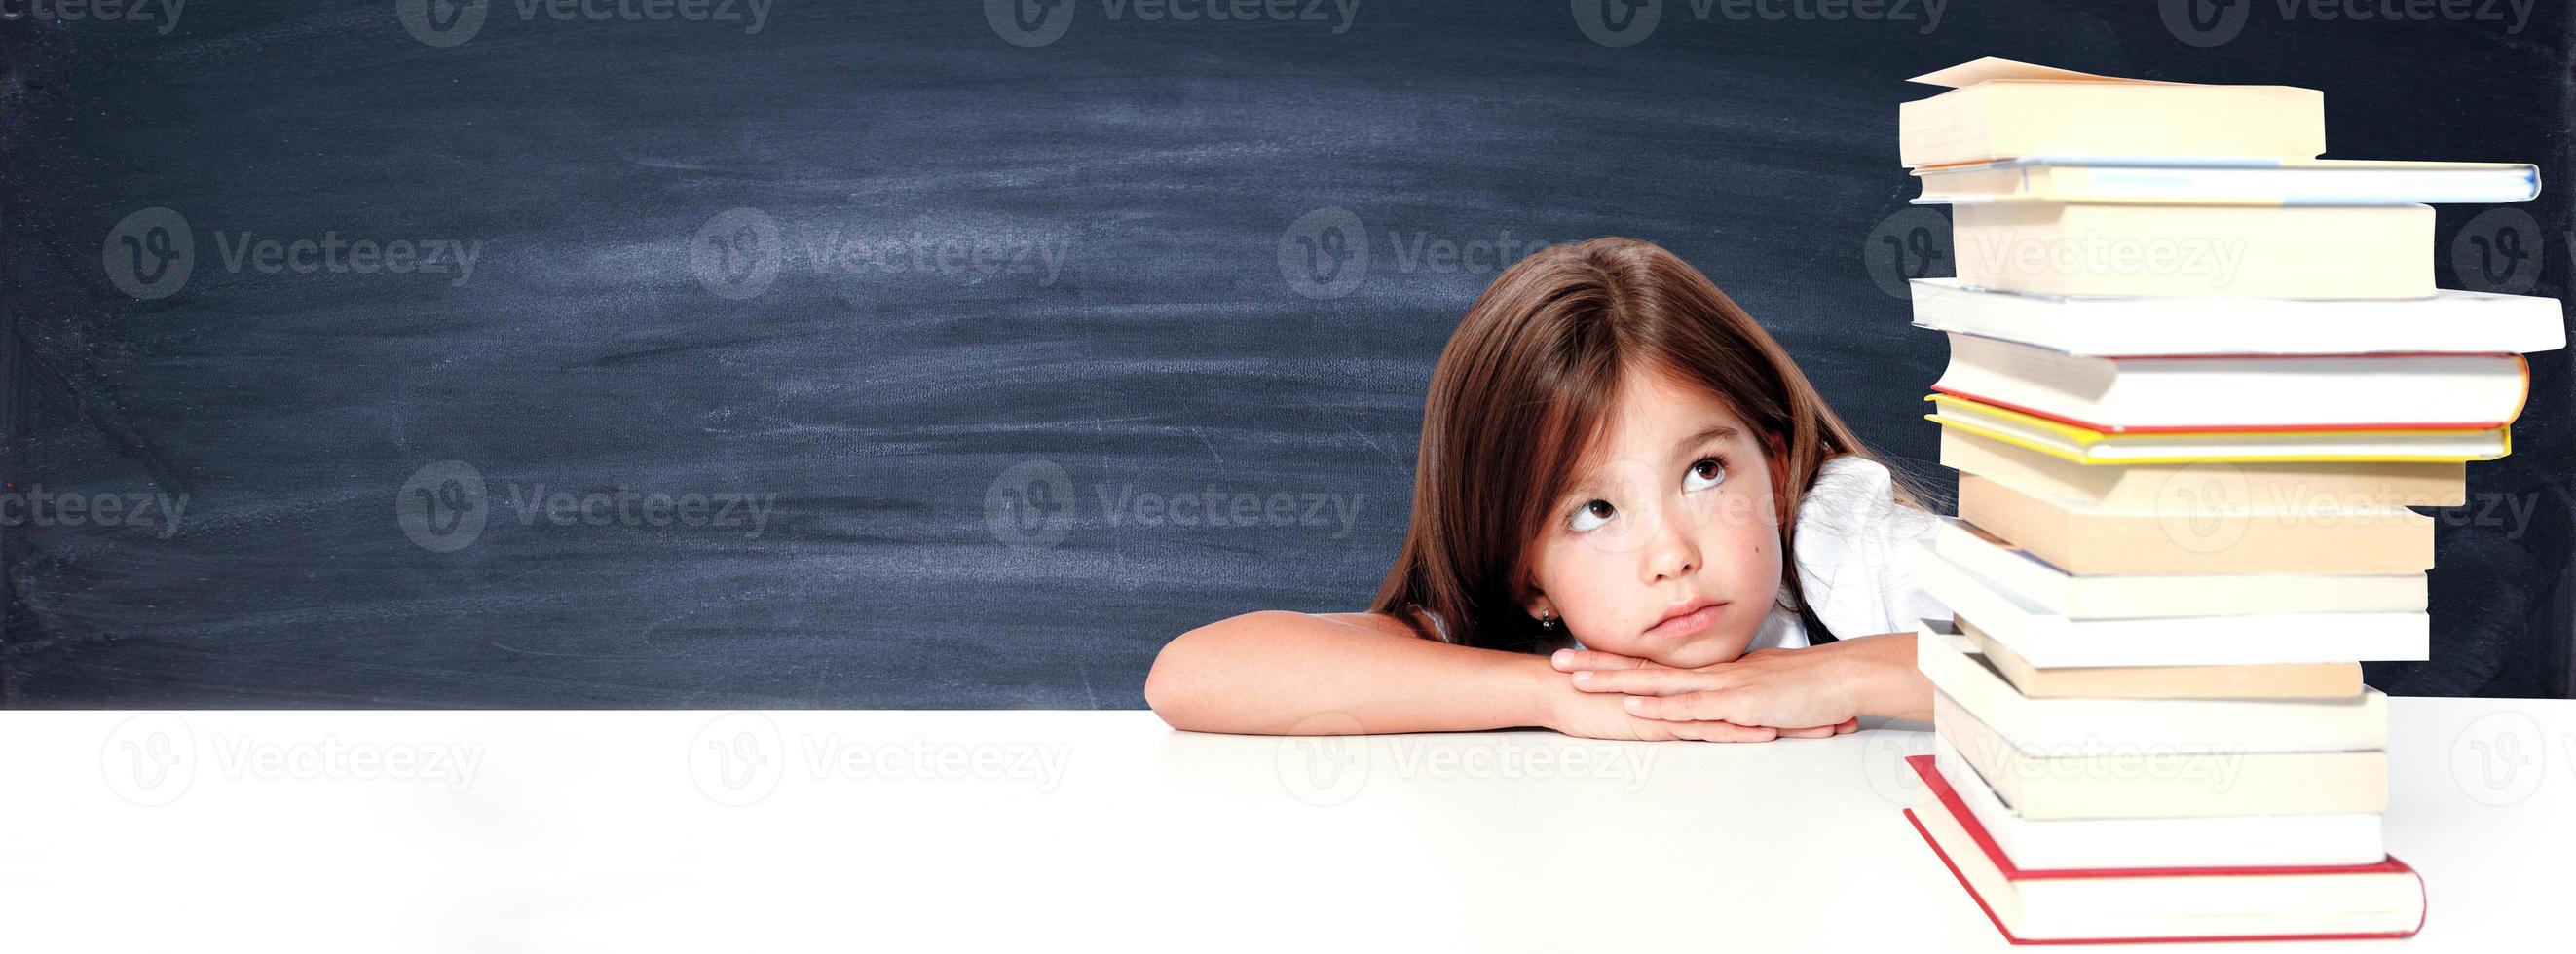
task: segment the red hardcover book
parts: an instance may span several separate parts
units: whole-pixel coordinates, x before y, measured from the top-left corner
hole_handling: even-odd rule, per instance
[[[2427,902],[2420,875],[2393,856],[2370,865],[2225,868],[2019,869],[2006,857],[1925,755],[1906,759],[1944,810],[1932,819],[1909,808],[1905,816],[2008,942],[2019,945],[2407,938],[2422,929]],[[2286,911],[2269,905],[2293,894],[2334,898],[2325,908]],[[2067,922],[2085,920],[2082,910],[2115,908],[2119,915],[2099,919],[2110,931],[2079,930]]]

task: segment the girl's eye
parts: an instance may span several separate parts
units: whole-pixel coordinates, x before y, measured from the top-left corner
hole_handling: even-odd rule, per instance
[[[1685,478],[1684,485],[1686,491],[1705,489],[1718,485],[1726,476],[1725,466],[1722,460],[1712,457],[1702,459],[1694,463]]]
[[[1607,523],[1616,512],[1614,507],[1605,501],[1596,499],[1578,507],[1570,519],[1569,526],[1577,532],[1589,531]]]

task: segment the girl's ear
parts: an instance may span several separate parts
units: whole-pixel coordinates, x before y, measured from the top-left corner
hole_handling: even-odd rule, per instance
[[[1552,606],[1543,593],[1538,593],[1533,586],[1532,596],[1524,605],[1524,612],[1534,619],[1547,618],[1554,615]]]

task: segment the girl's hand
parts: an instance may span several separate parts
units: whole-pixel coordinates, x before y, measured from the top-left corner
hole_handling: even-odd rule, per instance
[[[1783,737],[1839,734],[1856,730],[1860,710],[1852,661],[1834,643],[1812,648],[1756,650],[1730,662],[1692,669],[1676,669],[1633,657],[1595,651],[1562,650],[1550,657],[1553,668],[1571,674],[1572,685],[1581,692],[1617,700],[1625,713],[1647,720],[1693,723],[1714,720],[1735,725],[1776,727]]]
[[[1781,738],[1821,738],[1836,734],[1837,726],[1788,729],[1709,720],[1647,718],[1627,711],[1621,695],[1577,691],[1561,679],[1549,690],[1547,727],[1571,736],[1598,739],[1653,741],[1692,740],[1719,742],[1763,742]]]

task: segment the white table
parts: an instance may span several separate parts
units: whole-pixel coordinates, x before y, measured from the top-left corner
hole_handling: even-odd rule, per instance
[[[1146,712],[0,713],[0,919],[14,951],[366,950],[539,951],[988,948],[1189,950],[1999,950],[2007,947],[1899,813],[1912,797],[1898,759],[1929,747],[1920,727],[1879,728],[1840,738],[1755,745],[1604,743],[1533,732],[1292,740],[1174,733]],[[2389,845],[2427,877],[2432,914],[2412,942],[2235,945],[2257,951],[2388,949],[2528,950],[2562,932],[2576,857],[2576,702],[2394,699]]]

